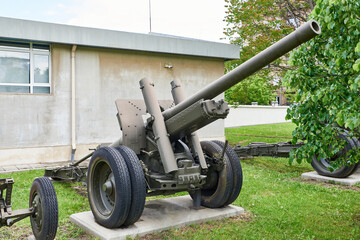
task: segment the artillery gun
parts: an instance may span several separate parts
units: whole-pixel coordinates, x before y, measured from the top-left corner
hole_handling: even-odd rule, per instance
[[[315,155],[312,158],[311,164],[315,171],[320,175],[336,178],[345,178],[353,174],[358,170],[360,165],[360,160],[356,163],[349,165],[343,165],[339,167],[334,170],[331,170],[331,166],[332,162],[337,160],[338,158],[343,157],[349,158],[348,153],[351,149],[360,149],[360,141],[355,137],[351,137],[349,133],[344,129],[337,128],[338,132],[337,137],[345,141],[346,141],[344,148],[332,157],[330,158],[325,158],[319,157]],[[238,157],[261,156],[280,157],[284,157],[288,158],[292,150],[299,148],[305,144],[301,142],[294,144],[290,142],[268,143],[260,142],[255,142],[248,145],[244,146],[239,145],[235,146],[234,150]]]
[[[110,147],[101,147],[94,152],[89,163],[87,181],[89,202],[96,221],[102,225],[109,228],[131,225],[139,219],[143,211],[146,195],[170,194],[182,191],[188,191],[193,199],[195,208],[201,205],[206,207],[217,208],[230,204],[238,197],[242,186],[242,169],[236,153],[225,143],[218,141],[200,141],[195,131],[216,120],[225,118],[229,111],[227,103],[222,100],[218,101],[211,100],[229,88],[298,46],[314,37],[321,32],[319,25],[314,21],[310,21],[294,32],[198,92],[186,99],[179,80],[171,81],[171,92],[174,100],[158,101],[153,83],[147,78],[140,79],[140,87],[144,100],[116,100],[117,114],[123,137]]]
[[[203,206],[213,208],[219,208],[232,203],[241,192],[243,175],[239,159],[236,153],[226,142],[214,141],[200,141],[195,131],[219,119],[227,118],[229,110],[227,103],[222,100],[218,101],[212,100],[221,93],[295,48],[301,44],[320,34],[321,30],[316,21],[311,20],[292,33],[188,98],[186,99],[179,80],[171,81],[171,91],[173,100],[157,100],[154,84],[147,78],[140,79],[140,86],[143,96],[143,100],[116,100],[117,115],[122,133],[122,137],[109,146],[99,147],[92,153],[75,163],[70,165],[66,170],[75,180],[85,177],[84,168],[79,167],[80,163],[91,157],[88,167],[87,178],[88,197],[91,209],[95,219],[98,223],[108,228],[113,228],[130,225],[136,222],[140,217],[144,208],[146,196],[164,195],[187,191],[193,199],[194,207]],[[47,171],[45,175],[61,179],[67,177],[62,175],[62,171]]]

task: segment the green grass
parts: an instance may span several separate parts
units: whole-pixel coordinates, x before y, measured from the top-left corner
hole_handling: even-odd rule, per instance
[[[78,193],[80,189],[85,191],[86,187],[79,183],[56,183],[55,181],[54,186],[57,194],[59,211],[59,226],[57,234],[57,239],[78,239],[86,234],[83,231],[69,221],[69,216],[74,213],[86,211],[90,211],[90,209],[87,198]],[[32,171],[20,172],[8,174],[1,174],[0,178],[13,178],[15,182],[13,187],[12,198],[12,210],[28,208],[29,195],[33,179],[40,176],[43,176],[45,170],[34,170]],[[32,234],[29,217],[8,228],[3,226],[0,230],[0,239],[27,239],[27,236]]]
[[[225,129],[226,139],[233,145],[246,145],[252,142],[265,142],[269,143],[286,142],[291,141],[292,132],[296,126],[292,123],[282,123],[278,124],[268,124],[252,126],[248,126],[236,128],[231,128]]]
[[[148,235],[140,239],[270,239],[360,239],[360,185],[353,187],[347,187],[336,185],[316,183],[300,179],[301,173],[313,170],[309,164],[294,164],[290,166],[286,158],[259,157],[242,160],[244,180],[243,186],[240,196],[233,204],[245,208],[245,215],[220,221],[214,221],[170,230],[155,234]],[[81,188],[81,184],[72,184],[54,183],[58,195],[60,214],[60,221],[57,239],[91,239],[89,235],[84,234],[80,229],[69,222],[69,215],[77,212],[90,210],[86,197],[79,195],[74,187]],[[13,194],[14,209],[26,208],[32,178],[43,175],[43,171],[29,171],[29,172],[0,175],[0,178],[12,176],[16,181]],[[268,125],[230,129],[226,129],[227,137],[232,133],[254,135],[290,137],[294,126],[289,124]],[[2,227],[0,233],[0,239],[16,239],[25,238],[32,233],[27,219],[10,228]],[[246,140],[240,135],[233,135],[232,144]],[[274,138],[256,137],[255,141],[272,142]]]

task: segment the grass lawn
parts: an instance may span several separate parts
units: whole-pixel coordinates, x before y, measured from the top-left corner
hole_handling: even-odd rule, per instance
[[[287,158],[281,158],[259,157],[242,160],[244,179],[242,191],[239,197],[233,204],[245,208],[246,214],[242,216],[231,218],[221,221],[212,221],[202,224],[179,228],[145,236],[140,239],[360,239],[360,186],[350,187],[319,183],[300,179],[301,173],[312,170],[311,166],[307,164],[289,166]],[[57,239],[91,239],[91,237],[69,222],[69,214],[89,210],[88,202],[84,194],[84,188],[81,184],[55,183],[55,188],[58,196],[60,217]],[[253,141],[262,142],[269,142],[288,141],[294,126],[291,122],[284,124],[262,125],[251,127],[226,129],[226,134],[231,144],[242,143],[243,145]],[[15,182],[13,193],[13,209],[26,208],[32,179],[43,174],[40,170],[0,176],[0,178],[9,177],[14,178]],[[17,223],[11,228],[4,227],[0,229],[0,239],[18,239],[25,238],[32,233],[28,219]]]
[[[286,142],[291,141],[292,136],[292,132],[295,128],[295,124],[291,123],[282,123],[278,124],[268,124],[252,126],[247,126],[236,128],[231,128],[225,129],[226,139],[233,145],[246,145],[252,142],[265,142],[269,143]]]

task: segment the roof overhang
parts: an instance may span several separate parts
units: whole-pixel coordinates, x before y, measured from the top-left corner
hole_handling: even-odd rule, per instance
[[[229,60],[239,58],[239,46],[222,43],[186,38],[163,35],[146,34],[126,32],[93,28],[73,26],[67,25],[9,18],[0,17],[0,38],[31,41],[77,45],[82,46],[98,47],[140,51],[161,53],[185,55],[224,59]]]

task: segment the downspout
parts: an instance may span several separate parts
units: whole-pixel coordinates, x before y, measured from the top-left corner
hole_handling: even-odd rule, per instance
[[[74,45],[72,46],[71,55],[71,143],[72,147],[71,156],[71,163],[74,163],[74,159],[76,148],[76,110],[75,106],[76,94],[76,88],[75,69],[75,53],[77,46],[78,45]]]

